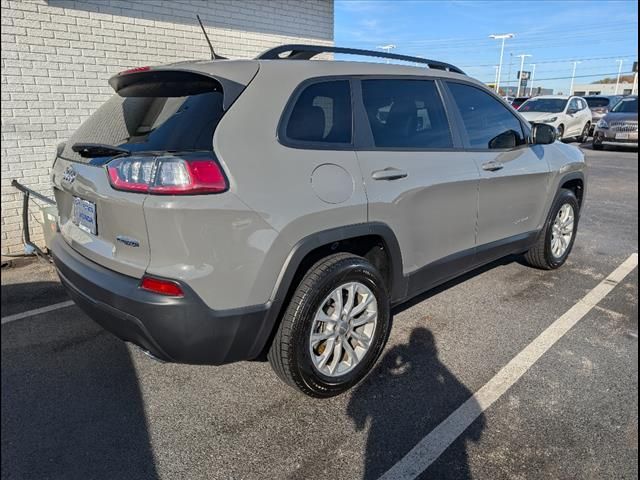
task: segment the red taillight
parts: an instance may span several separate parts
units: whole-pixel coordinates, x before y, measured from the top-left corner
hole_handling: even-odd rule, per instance
[[[151,67],[149,66],[143,66],[141,67],[137,67],[133,68],[120,72],[119,71],[119,75],[124,75],[141,72],[149,71]]]
[[[173,281],[166,280],[145,276],[140,284],[140,288],[151,292],[167,296],[179,297],[183,297],[184,294],[179,284]]]
[[[226,178],[218,162],[214,159],[192,154],[184,156],[136,157],[124,157],[113,160],[106,166],[111,184],[114,189],[134,192],[155,194],[174,195],[220,193],[226,191],[228,187]]]

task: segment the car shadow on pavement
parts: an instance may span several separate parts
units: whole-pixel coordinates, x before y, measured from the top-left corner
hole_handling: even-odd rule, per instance
[[[439,359],[434,337],[430,330],[420,327],[413,330],[408,343],[392,347],[383,357],[368,379],[354,390],[347,409],[348,414],[354,422],[357,430],[363,430],[369,421],[369,431],[366,446],[364,480],[377,478],[395,464],[447,417],[472,396],[472,392],[461,383]],[[485,416],[481,415],[446,451],[446,462],[438,461],[419,478],[468,480],[472,479],[466,452],[467,443],[478,441],[485,426]]]
[[[412,298],[406,302],[393,307],[392,312],[394,316],[399,314],[430,298],[471,279],[495,268],[513,263],[517,263],[523,266],[530,267],[522,255],[509,255],[485,265],[477,268],[440,285]]]
[[[2,478],[114,479],[119,478],[152,479],[157,477],[138,380],[126,345],[101,329],[76,307],[74,306],[2,325],[2,392],[1,413],[2,435]],[[3,285],[3,302],[20,297],[19,291],[33,287],[31,283]],[[51,289],[58,285],[52,282]]]

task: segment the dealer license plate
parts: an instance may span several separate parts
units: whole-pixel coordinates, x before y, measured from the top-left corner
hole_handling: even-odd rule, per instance
[[[97,231],[96,212],[96,207],[94,203],[74,196],[72,211],[72,222],[78,226],[81,229],[96,236]]]

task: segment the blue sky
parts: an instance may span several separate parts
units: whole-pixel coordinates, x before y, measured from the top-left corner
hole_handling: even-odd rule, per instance
[[[512,58],[511,78],[514,86],[520,59],[514,55],[531,54],[526,60],[525,70],[531,70],[529,63],[536,63],[536,84],[567,93],[570,82],[570,78],[573,66],[572,60],[581,60],[576,73],[576,83],[590,83],[604,76],[616,75],[618,68],[617,58],[624,60],[623,71],[631,72],[632,63],[637,57],[638,33],[638,6],[636,1],[597,1],[593,0],[571,1],[495,1],[465,0],[438,1],[398,0],[335,0],[335,45],[374,49],[379,45],[393,44],[397,46],[394,52],[450,62],[460,67],[470,75],[483,81],[493,81],[499,57],[500,42],[489,38],[489,34],[515,33],[516,37],[506,42],[503,67],[502,84],[507,82],[510,59]]]

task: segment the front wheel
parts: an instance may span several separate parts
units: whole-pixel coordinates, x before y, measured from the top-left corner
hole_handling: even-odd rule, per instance
[[[563,125],[559,125],[557,128],[557,140],[561,141],[563,140],[564,132],[564,127]]]
[[[540,234],[535,245],[525,253],[525,258],[530,265],[539,268],[549,270],[558,268],[564,264],[572,249],[577,231],[579,214],[579,203],[573,191],[566,189],[562,189],[553,205],[548,219],[543,230]]]
[[[371,370],[386,344],[390,326],[390,308],[388,295],[384,281],[377,269],[364,258],[346,253],[340,253],[329,256],[315,264],[307,273],[295,291],[277,331],[268,355],[272,368],[284,382],[305,394],[314,397],[330,397],[344,392],[362,380]]]
[[[604,146],[599,136],[594,135],[592,142],[592,149],[595,150],[603,150]]]

